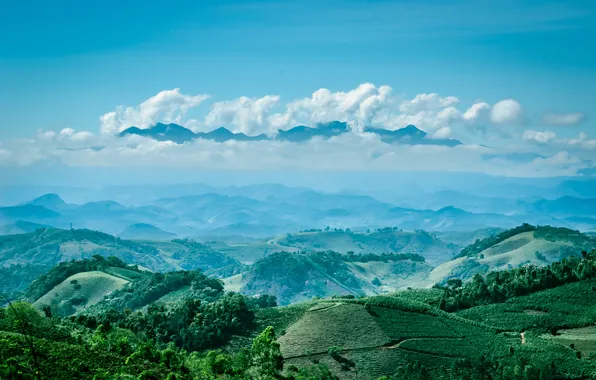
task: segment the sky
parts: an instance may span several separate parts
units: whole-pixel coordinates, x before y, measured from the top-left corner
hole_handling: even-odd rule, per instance
[[[596,160],[596,125],[593,121],[596,102],[596,4],[592,1],[503,0],[289,1],[111,1],[96,2],[31,0],[6,2],[0,15],[0,104],[3,110],[0,131],[0,165],[5,173],[22,178],[30,167],[131,167],[179,167],[191,169],[245,170],[320,169],[335,171],[408,170],[463,171],[518,177],[573,176],[593,172]],[[146,128],[157,122],[177,122],[199,132],[224,126],[237,132],[270,134],[302,123],[311,126],[334,119],[350,122],[355,132],[340,138],[296,144],[273,142],[244,144],[201,141],[180,145],[115,137],[116,133],[132,125]],[[429,133],[429,138],[458,138],[465,144],[454,148],[431,146],[391,146],[360,130],[363,124],[396,130],[410,123]]]

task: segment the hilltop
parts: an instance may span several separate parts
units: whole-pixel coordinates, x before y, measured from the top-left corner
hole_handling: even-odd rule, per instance
[[[543,266],[567,257],[579,256],[582,250],[589,250],[596,246],[596,239],[592,236],[568,229],[546,226],[534,226],[525,224],[476,241],[462,250],[456,259],[442,264],[435,268],[429,275],[429,284],[442,283],[452,277],[466,280],[478,273],[484,273],[494,270],[501,270],[518,267],[527,264],[532,264]]]
[[[68,315],[86,313],[92,308],[96,314],[109,309],[123,310],[127,308],[135,311],[154,302],[169,303],[176,302],[189,297],[197,297],[202,289],[200,284],[222,291],[221,281],[209,278],[200,271],[171,271],[163,273],[154,273],[139,269],[138,266],[128,264],[113,256],[106,258],[96,255],[88,259],[61,263],[32,282],[23,293],[24,298],[40,309],[49,307],[54,315]]]
[[[153,225],[145,223],[138,223],[136,224],[132,224],[119,234],[120,238],[131,240],[171,240],[175,238],[176,234],[163,230]]]

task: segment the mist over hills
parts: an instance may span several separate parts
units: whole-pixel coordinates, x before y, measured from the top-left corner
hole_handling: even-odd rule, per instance
[[[0,207],[0,225],[7,226],[18,221],[62,228],[89,228],[112,234],[120,234],[131,225],[146,224],[179,236],[198,237],[235,235],[261,238],[313,228],[348,228],[358,231],[394,226],[404,230],[451,231],[469,231],[485,228],[509,228],[524,223],[572,228],[587,232],[596,230],[596,198],[583,198],[571,195],[550,199],[534,196],[515,199],[475,195],[453,190],[426,192],[383,200],[374,196],[353,192],[322,192],[304,188],[295,188],[276,184],[218,187],[201,184],[188,184],[177,186],[124,186],[108,188],[106,192],[125,202],[113,200],[97,200],[76,204],[64,201],[59,194],[48,193],[18,204]],[[77,197],[91,199],[96,197],[95,190],[80,189]],[[588,182],[582,186],[567,184],[560,186],[583,189],[591,186]]]

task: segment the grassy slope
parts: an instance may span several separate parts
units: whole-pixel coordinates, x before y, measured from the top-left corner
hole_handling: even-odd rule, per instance
[[[442,282],[451,277],[457,277],[463,279],[471,278],[475,273],[496,270],[504,270],[526,264],[546,265],[561,259],[561,249],[575,247],[571,242],[563,240],[551,241],[535,237],[533,231],[518,234],[484,250],[474,257],[462,257],[442,264],[433,269],[428,278],[427,286]],[[582,248],[577,248],[578,255]]]
[[[35,302],[34,305],[40,307],[43,305],[63,305],[76,297],[83,297],[87,301],[75,306],[76,311],[80,311],[95,304],[103,299],[105,295],[124,286],[129,281],[100,271],[87,272],[79,273],[69,277]],[[81,287],[76,289],[77,284]]]

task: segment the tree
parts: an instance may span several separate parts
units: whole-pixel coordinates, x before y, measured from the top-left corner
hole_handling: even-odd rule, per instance
[[[279,378],[283,367],[283,358],[280,349],[280,345],[276,342],[276,338],[273,326],[269,326],[254,340],[251,348],[252,366],[250,370],[252,378],[263,379],[272,379]]]

